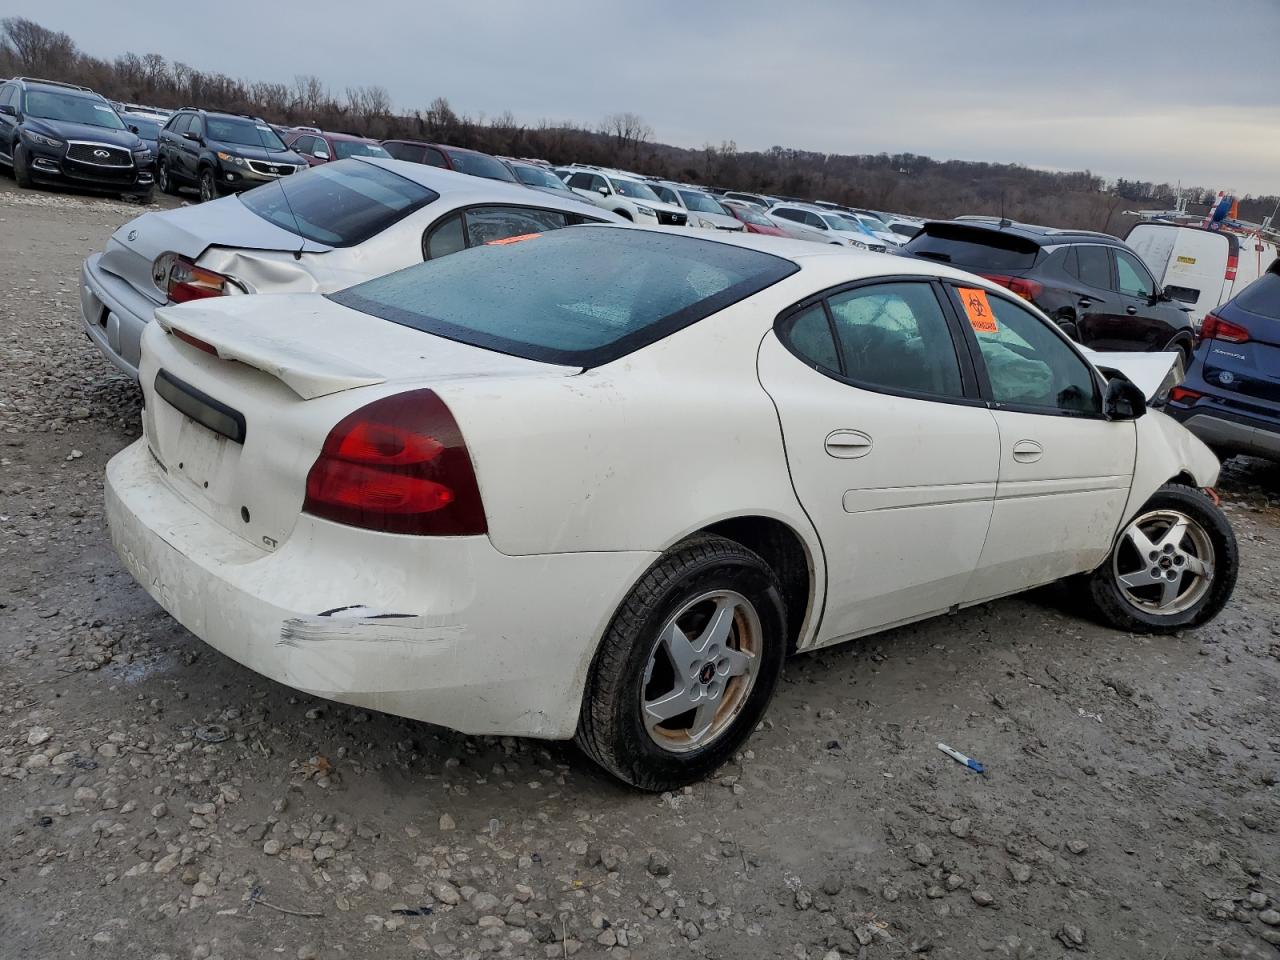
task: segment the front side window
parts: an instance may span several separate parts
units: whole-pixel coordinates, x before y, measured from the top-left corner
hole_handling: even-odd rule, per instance
[[[344,247],[361,243],[438,198],[437,192],[375,165],[355,160],[344,160],[320,165],[274,182],[267,188],[257,188],[239,195],[240,202],[253,213],[290,232],[325,245]]]
[[[419,145],[393,141],[383,144],[384,148],[395,159],[412,162],[423,162],[424,149]]]
[[[1125,251],[1115,249],[1117,274],[1118,292],[1131,297],[1149,299],[1154,296],[1154,286],[1145,268],[1135,257]]]
[[[118,130],[122,130],[126,127],[116,112],[109,104],[89,97],[44,90],[28,90],[25,97],[25,106],[23,113],[28,116]]]
[[[682,235],[602,227],[557,230],[504,244],[474,246],[457,254],[428,261],[328,296],[334,301],[361,312],[456,341],[533,360],[587,367],[615,360],[747,298],[799,270],[795,262],[754,250]]]
[[[308,155],[312,153],[317,139],[309,135],[305,135],[294,140],[290,147],[294,151],[304,155]]]
[[[574,172],[568,179],[566,184],[572,188],[575,188],[587,190],[592,189],[591,175],[583,172]]]
[[[951,397],[964,396],[958,357],[945,315],[929,283],[903,282],[861,287],[828,298],[835,338],[842,361],[844,376],[857,383],[907,393]]]
[[[169,132],[180,137],[189,129],[192,118],[191,114],[182,113],[177,115],[169,122],[165,128]]]
[[[0,105],[12,105],[15,100],[16,87],[12,85],[5,85],[0,88]]]
[[[657,197],[664,202],[672,204],[680,205],[676,197],[675,191],[667,187],[660,185],[653,185],[651,188]]]
[[[974,328],[992,390],[992,398],[996,403],[1016,407],[1083,415],[1097,415],[1101,409],[1101,401],[1093,371],[1086,362],[1040,318],[1013,302],[992,294],[987,294],[992,320],[982,329]]]
[[[806,225],[822,230],[826,230],[827,226],[821,217],[814,213],[805,210],[802,214],[802,222]]]
[[[769,212],[771,216],[779,217],[794,222],[803,222],[803,214],[799,211],[792,210],[787,208],[779,208]]]

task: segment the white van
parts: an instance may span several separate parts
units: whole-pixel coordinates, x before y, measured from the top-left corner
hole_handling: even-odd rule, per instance
[[[1166,291],[1175,299],[1191,307],[1190,318],[1195,328],[1199,327],[1205,314],[1232,297],[1234,293],[1259,277],[1280,254],[1276,244],[1260,237],[1164,222],[1150,221],[1136,224],[1124,239],[1142,258]]]

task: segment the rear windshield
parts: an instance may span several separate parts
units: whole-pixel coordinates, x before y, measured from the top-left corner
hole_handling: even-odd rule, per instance
[[[281,228],[315,242],[336,247],[351,246],[362,242],[437,199],[439,195],[428,188],[369,163],[354,158],[322,165],[240,194],[239,199],[250,211]]]
[[[507,167],[500,160],[484,154],[448,150],[452,167],[455,171],[475,176],[509,182],[515,182],[515,178]]]
[[[562,180],[549,171],[539,167],[521,164],[514,167],[518,180],[527,185],[545,187],[563,192],[567,190]]]
[[[1029,240],[999,231],[946,223],[929,224],[902,249],[907,253],[939,262],[986,270],[1023,270],[1033,267],[1040,249],[1038,245]]]
[[[359,311],[452,340],[534,360],[583,367],[607,363],[673,333],[759,291],[798,270],[793,262],[766,253],[687,236],[621,228],[580,226],[499,244],[475,247],[444,258],[429,261],[330,295],[332,300]]]
[[[1266,273],[1243,290],[1235,300],[1236,305],[1253,314],[1280,320],[1280,261],[1276,261]]]

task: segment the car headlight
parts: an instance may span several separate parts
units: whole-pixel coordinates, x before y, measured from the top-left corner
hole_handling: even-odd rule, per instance
[[[220,161],[233,163],[235,166],[246,167],[246,161],[241,157],[224,152],[217,152],[216,156]]]
[[[52,148],[59,148],[64,146],[64,141],[37,133],[24,129],[22,132],[23,136],[31,143],[42,146]]]
[[[698,225],[704,229],[716,229],[716,224],[713,222],[704,218],[698,218]]]
[[[648,216],[657,217],[656,211],[653,208],[639,204],[636,204],[636,210],[641,214]]]
[[[868,249],[867,244],[855,239],[850,239],[849,241],[852,246],[856,248],[865,250]]]

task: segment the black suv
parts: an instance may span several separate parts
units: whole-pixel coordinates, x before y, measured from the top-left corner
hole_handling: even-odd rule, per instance
[[[142,140],[122,120],[107,100],[85,87],[19,76],[0,84],[0,163],[11,167],[18,186],[31,187],[38,183],[63,185],[148,199],[153,188],[151,152]]]
[[[901,254],[948,264],[994,281],[1034,304],[1052,318],[1074,339],[1093,349],[1107,351],[1158,351],[1179,349],[1189,365],[1196,339],[1188,314],[1165,293],[1137,254],[1123,242],[1107,234],[1078,230],[1063,230],[993,219],[974,218],[927,223],[901,250]]]
[[[272,127],[260,118],[183,107],[166,123],[159,136],[156,179],[162,191],[173,194],[183,186],[198,186],[202,201],[212,200],[225,193],[234,193],[273,181],[307,168],[306,160],[286,146]]]

